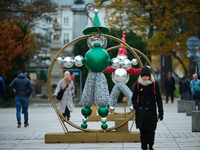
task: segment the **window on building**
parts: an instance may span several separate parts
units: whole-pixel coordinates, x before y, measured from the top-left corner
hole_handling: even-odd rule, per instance
[[[68,43],[69,41],[69,33],[64,33],[63,38],[63,43],[64,45]]]
[[[66,17],[64,19],[64,24],[69,24],[69,19],[70,18]]]
[[[46,33],[46,37],[45,40],[46,38],[46,42],[49,46],[51,43],[51,39],[52,41],[51,37],[51,33],[49,32]]]

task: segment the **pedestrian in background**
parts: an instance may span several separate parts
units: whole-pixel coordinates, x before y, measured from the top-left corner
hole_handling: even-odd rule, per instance
[[[198,110],[200,110],[199,107],[200,99],[194,95],[195,91],[200,91],[200,80],[198,78],[197,74],[193,74],[193,79],[190,83],[190,86],[193,97],[193,99],[195,102],[195,104]]]
[[[14,79],[9,85],[9,89],[15,93],[15,98],[16,110],[17,124],[18,124],[17,128],[20,128],[21,126],[21,107],[23,107],[24,115],[24,127],[25,127],[29,126],[28,119],[28,111],[29,101],[28,97],[31,95],[32,91],[31,83],[30,82],[28,78],[24,75],[22,71],[19,71],[17,78]]]
[[[188,100],[189,96],[189,88],[190,90],[189,84],[190,84],[188,79],[185,77],[187,76],[183,76],[181,80],[179,82],[179,92],[181,95],[181,100]]]
[[[165,82],[166,96],[166,102],[165,103],[167,104],[169,99],[169,95],[171,98],[171,103],[175,102],[174,101],[174,97],[175,85],[175,79],[172,77],[171,72],[168,72],[167,75],[167,79],[166,77]]]
[[[152,74],[149,66],[144,66],[141,70],[141,74],[138,78],[138,82],[136,82],[135,87],[134,85],[132,100],[133,106],[136,112],[136,128],[139,128],[140,131],[141,147],[143,150],[147,150],[147,145],[149,145],[149,150],[153,150],[154,140],[155,136],[155,132],[157,125],[158,120],[157,117],[157,108],[158,106],[159,119],[163,121],[163,108],[162,99],[160,94],[160,90],[159,86],[157,82],[156,83]]]
[[[61,90],[59,89],[64,89],[67,85],[67,88],[65,90],[62,98],[60,102],[59,100],[59,109],[61,113],[62,113],[65,118],[66,116],[69,121],[70,117],[70,112],[74,111],[73,110],[73,96],[75,91],[75,87],[73,82],[70,77],[70,72],[68,71],[67,70],[64,74],[64,78],[59,81],[54,94],[54,97],[57,98],[58,92]]]
[[[5,92],[5,86],[4,81],[2,77],[0,77],[0,107],[1,105],[1,100]]]

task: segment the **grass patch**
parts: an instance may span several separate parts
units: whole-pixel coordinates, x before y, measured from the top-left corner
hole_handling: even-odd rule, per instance
[[[175,92],[174,90],[174,95],[177,97],[181,97],[180,93],[179,92],[179,87],[176,87]]]

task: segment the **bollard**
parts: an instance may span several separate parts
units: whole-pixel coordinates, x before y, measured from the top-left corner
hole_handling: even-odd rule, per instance
[[[182,113],[186,112],[186,101],[184,100],[178,100],[177,103],[177,107],[178,113]]]
[[[200,132],[200,111],[192,111],[192,132]]]
[[[192,111],[195,111],[195,101],[186,101],[186,116],[191,116],[192,115]]]

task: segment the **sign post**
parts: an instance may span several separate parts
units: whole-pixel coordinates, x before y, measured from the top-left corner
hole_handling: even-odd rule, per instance
[[[198,62],[198,70],[200,70],[200,53],[196,50],[198,50],[200,46],[200,42],[198,37],[194,36],[192,36],[188,38],[186,43],[187,45],[187,46],[190,50],[187,51],[187,57],[191,58],[190,59],[190,80],[192,77],[192,75],[194,71],[196,65],[197,64],[193,62],[196,61]]]

